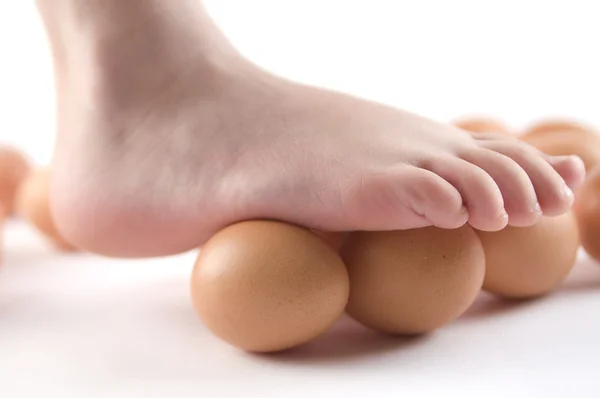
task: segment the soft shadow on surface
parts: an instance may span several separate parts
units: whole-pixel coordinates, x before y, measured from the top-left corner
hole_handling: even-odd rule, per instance
[[[17,313],[21,308],[35,304],[35,300],[29,295],[22,293],[5,293],[0,290],[0,326],[3,320],[1,317],[6,316],[10,313]],[[1,278],[1,271],[0,276]]]
[[[8,248],[4,250],[0,267],[0,273],[4,267],[5,267],[11,271],[23,271],[38,267],[42,267],[46,268],[46,265],[52,263],[58,259],[62,260],[67,259],[80,258],[86,256],[85,253],[74,251],[61,252],[48,245],[47,247],[19,248]]]
[[[189,280],[182,277],[167,277],[161,279],[138,285],[135,290],[135,294],[131,295],[139,298],[131,301],[135,302],[139,299],[139,311],[150,319],[160,319],[161,323],[167,321],[174,324],[184,324],[188,325],[198,323],[199,321],[193,310],[189,289]]]
[[[586,256],[578,261],[578,263],[574,268],[569,276],[562,286],[557,290],[564,292],[581,291],[600,290],[600,263]]]
[[[343,316],[326,334],[307,344],[281,353],[261,355],[256,355],[265,360],[295,364],[306,364],[338,362],[364,358],[370,356],[376,356],[386,352],[403,350],[424,343],[428,336],[414,336],[408,337],[387,335],[370,330],[356,322],[347,316]]]
[[[512,312],[526,309],[559,295],[572,295],[573,293],[600,292],[600,263],[586,257],[578,261],[577,265],[573,269],[571,273],[563,283],[553,291],[544,296],[529,299],[517,300],[504,299],[485,292],[480,293],[476,300],[471,307],[461,318],[468,320],[481,319],[487,317],[492,317],[504,313]]]
[[[2,260],[3,266],[10,267],[26,268],[31,267],[36,267],[43,263],[47,263],[49,258],[56,254],[54,254],[49,250],[40,249],[36,248],[31,250],[21,249],[8,249],[4,251]]]
[[[467,312],[460,317],[460,320],[476,320],[484,318],[497,316],[497,315],[511,311],[522,310],[527,308],[544,299],[544,297],[526,300],[511,300],[505,299],[483,292],[482,291]]]

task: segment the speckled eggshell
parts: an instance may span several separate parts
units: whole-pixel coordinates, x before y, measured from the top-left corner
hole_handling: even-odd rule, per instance
[[[588,126],[584,125],[584,124],[574,120],[564,119],[560,119],[547,119],[536,122],[529,127],[523,132],[523,136],[527,136],[531,137],[548,133],[560,131],[580,131],[587,132],[593,130]]]
[[[583,161],[587,171],[591,170],[600,163],[600,134],[584,126],[566,123],[556,124],[541,125],[537,128],[532,129],[521,137],[522,140],[549,155],[555,156],[578,155]]]
[[[486,256],[486,274],[484,284],[484,290],[502,297],[513,299],[524,299],[533,298],[544,295],[556,289],[567,276],[575,263],[580,240],[574,215],[570,212],[557,217],[544,217],[536,226],[521,228],[509,227],[497,232],[486,232],[478,231]]]
[[[194,268],[191,283],[191,290],[193,305],[199,317],[214,334],[234,346],[250,352],[273,352],[288,349],[308,342],[325,332],[342,314],[347,303],[349,288],[348,274],[340,256],[318,236],[311,231],[285,223],[270,221],[249,221],[232,225],[215,234],[202,248]]]
[[[31,224],[49,240],[51,241],[56,248],[62,251],[73,251],[76,249],[60,235],[51,216],[49,199],[50,181],[50,170],[46,168],[42,168],[31,172],[22,184],[19,190],[17,198],[17,211],[23,218]]]
[[[16,149],[8,146],[0,146],[0,202],[5,208],[5,212],[9,215],[13,214],[15,207],[15,201],[19,186],[27,176],[30,170],[30,166],[28,161],[22,153]]]
[[[583,186],[578,193],[574,208],[580,232],[582,246],[591,257],[600,261],[600,169],[597,168],[589,174]]]
[[[347,309],[349,315],[366,326],[382,332],[394,334],[419,334],[432,331],[454,320],[469,308],[481,288],[485,271],[485,260],[483,248],[477,235],[471,227],[465,226],[454,230],[441,229],[433,227],[391,232],[359,232],[350,234],[342,249],[342,255],[347,265],[350,278],[350,296]]]

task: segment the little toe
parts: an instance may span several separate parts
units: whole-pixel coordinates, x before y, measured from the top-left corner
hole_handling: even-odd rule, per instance
[[[509,225],[522,227],[534,225],[542,215],[542,211],[537,199],[537,196],[532,183],[528,175],[515,161],[508,157],[497,152],[482,148],[476,148],[463,154],[462,158],[486,171],[494,180],[500,189],[504,201],[504,205],[509,217]]]
[[[504,208],[504,203],[500,189],[492,177],[483,169],[460,158],[448,157],[439,157],[421,165],[422,167],[438,175],[454,186],[460,193],[469,214],[468,223],[476,229],[487,231],[495,231],[503,229],[508,224],[508,215]]]
[[[538,153],[527,145],[519,142],[501,141],[484,141],[479,143],[479,145],[486,148],[509,157],[519,164],[528,175],[533,185],[542,210],[545,215],[552,216],[563,214],[571,208],[574,199],[572,191],[558,172]]]
[[[585,179],[586,167],[584,162],[580,157],[575,155],[565,156],[553,156],[545,154],[530,144],[519,140],[516,136],[509,136],[493,133],[485,133],[476,135],[475,139],[479,141],[506,141],[515,143],[519,143],[523,146],[529,148],[532,152],[536,153],[547,161],[558,173],[573,191],[577,190],[581,185]]]
[[[575,191],[583,184],[586,174],[585,165],[583,161],[580,157],[575,155],[567,156],[551,156],[543,154],[545,159],[564,180],[571,190]]]

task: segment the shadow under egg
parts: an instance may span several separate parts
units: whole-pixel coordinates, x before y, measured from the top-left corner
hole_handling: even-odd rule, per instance
[[[307,364],[312,365],[320,363],[331,363],[361,359],[372,356],[378,356],[386,352],[399,351],[423,343],[429,335],[400,336],[386,334],[369,329],[355,321],[345,314],[330,330],[316,339],[304,345],[280,352],[267,354],[249,354],[268,360],[293,364]]]

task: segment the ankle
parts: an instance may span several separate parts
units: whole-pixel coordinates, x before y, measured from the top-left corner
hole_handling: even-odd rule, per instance
[[[57,88],[60,94],[67,86],[71,95],[87,101],[108,100],[110,106],[120,108],[154,98],[181,82],[187,86],[193,81],[203,93],[212,91],[232,76],[242,74],[249,69],[250,64],[229,42],[215,24],[199,0],[175,0],[171,1],[153,0],[38,0],[38,4],[52,47],[56,70]]]
[[[98,58],[101,65],[105,56],[110,57],[109,62],[117,58],[132,62],[136,66],[147,61],[153,64],[161,60],[182,64],[194,62],[229,64],[232,59],[242,58],[216,25],[202,4],[200,0],[175,0],[166,2],[161,0],[37,0],[37,4],[53,48],[68,48],[70,53]],[[66,56],[55,51],[54,56]],[[69,62],[76,57],[68,57]]]

